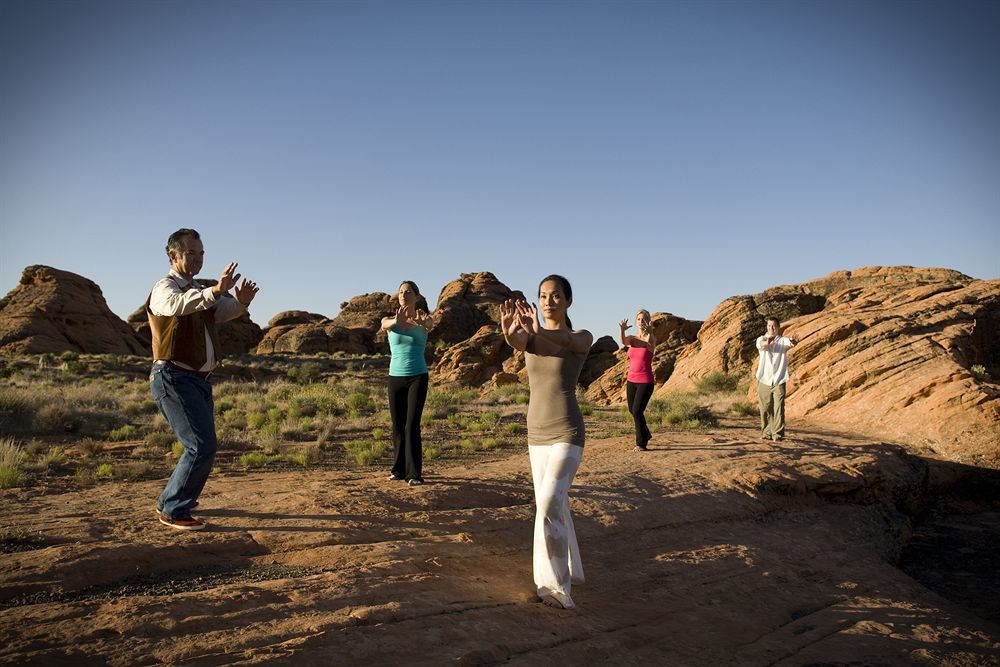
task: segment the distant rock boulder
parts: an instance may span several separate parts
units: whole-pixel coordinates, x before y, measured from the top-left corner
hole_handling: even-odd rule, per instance
[[[305,354],[342,352],[350,354],[368,354],[389,352],[386,335],[380,332],[382,318],[393,314],[397,307],[391,295],[379,292],[357,296],[340,304],[341,312],[333,319],[318,314],[301,311],[286,311],[273,317],[256,349],[258,354],[283,353],[301,353]],[[426,301],[422,301],[422,307],[426,309]]]
[[[489,381],[502,369],[503,363],[513,352],[496,326],[484,325],[470,338],[445,349],[433,371],[434,382],[451,383],[467,386],[479,386]]]
[[[618,345],[611,336],[604,336],[597,339],[592,345],[580,373],[579,384],[588,387],[608,369],[618,363],[618,358],[615,353],[618,349]]]
[[[840,272],[800,285],[774,288],[761,294],[727,299],[712,313],[700,331],[697,342],[683,351],[670,378],[657,393],[692,389],[700,378],[715,370],[735,374],[751,382],[750,399],[754,399],[755,340],[763,331],[766,316],[781,316],[784,333],[800,341],[790,353],[790,377],[785,409],[793,431],[796,416],[929,449],[952,460],[1000,468],[1000,385],[979,380],[969,371],[974,364],[995,368],[1000,361],[1000,280],[980,281],[947,269],[918,269],[911,267],[873,267]]]
[[[98,285],[88,279],[73,273],[41,265],[33,265],[24,269],[19,284],[0,301],[0,354],[7,356],[24,354],[74,352],[100,354],[145,354],[143,345],[128,325],[110,310]]]
[[[519,291],[512,291],[489,272],[463,274],[457,279],[447,284],[441,291],[433,314],[435,323],[430,335],[433,340],[440,340],[450,344],[467,340],[474,335],[484,326],[498,327],[500,319],[500,305],[508,299],[524,299],[524,294]]]
[[[331,323],[330,319],[323,315],[299,310],[293,310],[279,312],[267,322],[267,327],[284,326],[306,324],[322,324]]]
[[[662,385],[670,376],[673,371],[675,361],[685,347],[695,341],[702,322],[689,320],[667,313],[652,313],[651,324],[657,343],[652,363],[655,385]],[[589,385],[586,394],[588,399],[600,405],[607,405],[626,401],[626,386],[629,363],[627,355],[627,348],[621,348],[614,353],[615,363]]]

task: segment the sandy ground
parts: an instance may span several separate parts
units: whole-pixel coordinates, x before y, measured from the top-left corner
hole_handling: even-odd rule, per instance
[[[423,488],[385,481],[386,471],[311,470],[220,475],[210,479],[200,507],[212,530],[185,534],[157,524],[154,503],[163,482],[102,485],[81,491],[43,494],[28,489],[3,492],[0,525],[40,531],[51,544],[41,549],[0,555],[0,661],[22,664],[195,664],[396,665],[402,664],[883,665],[1000,665],[1000,627],[921,586],[893,564],[909,534],[909,514],[926,501],[931,477],[927,463],[891,445],[806,427],[781,444],[760,442],[751,428],[731,426],[714,430],[660,435],[647,453],[633,452],[628,437],[590,441],[570,497],[588,581],[573,588],[577,610],[554,610],[536,601],[530,563],[533,507],[526,449],[463,465],[429,462]]]

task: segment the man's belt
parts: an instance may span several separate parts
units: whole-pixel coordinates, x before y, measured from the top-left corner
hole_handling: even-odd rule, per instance
[[[188,369],[178,365],[168,360],[159,360],[154,362],[154,366],[158,365],[163,366],[168,366],[181,372],[194,375],[204,380],[208,380],[214,371],[205,372]]]

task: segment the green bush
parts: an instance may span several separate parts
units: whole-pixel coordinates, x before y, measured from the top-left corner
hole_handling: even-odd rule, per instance
[[[163,451],[171,447],[177,438],[171,433],[160,431],[154,431],[149,433],[145,437],[145,442],[149,447]]]
[[[365,414],[373,412],[376,407],[375,402],[368,394],[360,392],[352,392],[345,398],[345,404],[352,415]]]
[[[373,440],[352,440],[344,443],[347,458],[354,461],[357,465],[371,465],[378,461],[386,450],[388,448],[386,442]]]
[[[647,409],[647,415],[655,420],[658,419],[663,426],[685,429],[689,429],[715,425],[717,420],[709,408],[698,403],[694,395],[685,393],[673,393],[651,401]]]
[[[86,458],[91,459],[96,458],[102,454],[104,450],[104,444],[89,438],[83,438],[78,445],[79,450]]]
[[[13,438],[5,438],[0,441],[0,488],[6,489],[18,486],[22,481],[21,467],[24,459],[24,453],[22,449]]]
[[[594,410],[592,404],[584,403],[579,406],[582,416],[588,416],[592,415]]]
[[[108,440],[115,441],[125,441],[136,437],[138,430],[134,425],[127,424],[123,426],[112,430],[108,434]]]
[[[94,472],[95,476],[99,478],[111,479],[114,474],[114,466],[110,463],[103,463],[98,465]]]
[[[970,372],[977,381],[989,383],[993,381],[992,375],[983,364],[977,364],[970,367]]]
[[[257,430],[264,426],[267,422],[267,415],[261,412],[249,412],[246,416],[247,429]]]
[[[719,393],[729,393],[736,390],[739,382],[739,377],[735,375],[731,375],[718,371],[713,371],[702,378],[698,381],[697,386],[698,392],[702,394]]]
[[[46,469],[60,465],[65,462],[65,451],[63,447],[57,447],[53,447],[42,454],[38,459],[39,465]]]
[[[739,401],[731,405],[729,409],[732,414],[745,417],[748,416],[753,416],[758,414],[758,408],[749,402]]]
[[[175,459],[179,459],[184,453],[186,448],[182,443],[178,441],[174,441],[171,447],[171,454]]]
[[[315,445],[310,445],[286,455],[286,459],[291,463],[303,466],[319,463],[322,459],[322,453],[319,447]]]
[[[240,460],[241,464],[248,468],[260,468],[274,462],[280,461],[282,457],[279,455],[269,455],[261,451],[255,451],[241,455]]]
[[[506,434],[510,435],[514,435],[520,433],[522,429],[521,424],[515,422],[511,422],[506,424],[502,427],[502,431]]]
[[[433,460],[440,457],[440,450],[436,447],[432,446],[428,446],[423,448],[423,459]]]

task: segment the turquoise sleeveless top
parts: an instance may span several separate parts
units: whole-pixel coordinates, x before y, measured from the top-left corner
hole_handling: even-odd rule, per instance
[[[396,377],[406,377],[420,375],[428,372],[425,360],[424,353],[428,337],[426,332],[421,326],[414,326],[406,331],[393,326],[388,333],[391,356],[388,375]]]

